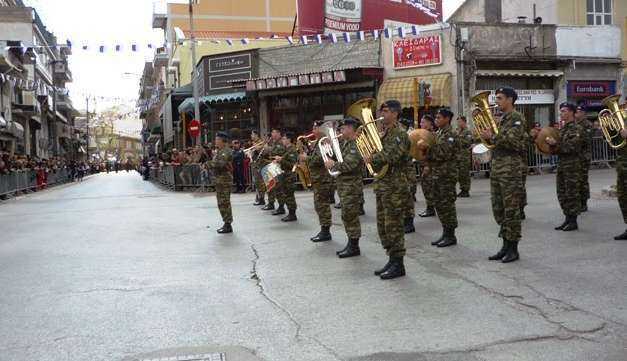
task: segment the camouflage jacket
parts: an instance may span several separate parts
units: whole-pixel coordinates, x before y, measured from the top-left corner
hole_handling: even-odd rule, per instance
[[[582,129],[583,133],[582,135],[584,139],[582,150],[580,157],[583,160],[590,161],[592,157],[592,151],[593,131],[591,123],[585,118],[577,123]]]
[[[338,182],[343,182],[362,181],[364,164],[363,159],[358,150],[357,145],[355,140],[344,141],[341,151],[342,153],[343,162],[335,164],[332,170],[342,172],[338,177]]]
[[[616,165],[618,170],[622,171],[626,171],[627,169],[627,146],[626,146],[616,150]]]
[[[307,165],[310,171],[311,179],[313,184],[332,183],[333,179],[326,168],[318,145],[319,139],[314,144],[312,153],[308,156],[307,161]]]
[[[466,159],[470,156],[471,148],[474,142],[474,138],[472,132],[466,128],[467,129],[460,129],[458,128],[455,133],[457,137],[459,147],[458,154],[458,158],[462,158]]]
[[[263,148],[262,153],[263,153],[260,160],[260,168],[272,162],[275,156],[282,156],[285,152],[285,148],[280,141],[273,142],[272,140]]]
[[[448,125],[438,130],[435,135],[435,142],[429,149],[427,153],[427,157],[433,176],[438,177],[443,177],[455,175],[457,167],[455,162],[459,148],[457,137],[454,133],[450,125]]]
[[[223,149],[215,149],[212,160],[207,161],[207,168],[212,171],[215,178],[216,182],[227,183],[231,184],[232,180],[232,174],[233,168],[232,161],[233,157],[231,148],[226,145]]]
[[[376,172],[387,164],[389,168],[385,176],[377,180],[377,183],[383,184],[387,187],[397,187],[400,180],[406,181],[406,172],[409,155],[410,141],[407,133],[397,126],[387,130],[381,140],[383,147],[382,151],[375,153],[372,157],[372,164]]]
[[[282,160],[280,161],[281,169],[287,174],[291,173],[294,166],[298,160],[298,152],[295,146],[291,145],[287,148],[283,147],[285,150],[283,154],[276,154],[282,157]]]
[[[492,170],[497,173],[515,171],[522,176],[522,172],[521,165],[528,148],[530,135],[527,129],[527,124],[522,114],[514,110],[514,111],[503,115],[500,122],[498,134],[493,136],[492,141],[495,146],[492,152]]]
[[[571,161],[578,161],[581,159],[581,155],[585,140],[584,137],[584,131],[582,127],[574,121],[566,123],[559,133],[560,137],[559,144],[556,145],[560,164]]]

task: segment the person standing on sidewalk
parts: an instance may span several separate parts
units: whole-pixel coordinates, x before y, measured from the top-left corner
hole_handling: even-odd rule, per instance
[[[233,160],[233,164],[235,185],[236,188],[235,193],[245,193],[244,165],[244,161],[245,155],[241,148],[239,140],[236,139],[232,141]]]

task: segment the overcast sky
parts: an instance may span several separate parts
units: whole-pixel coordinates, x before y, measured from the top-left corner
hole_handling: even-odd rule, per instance
[[[153,3],[158,3],[162,0],[24,0],[29,5],[35,7],[48,29],[55,34],[62,44],[67,39],[73,40],[74,50],[70,62],[70,68],[73,74],[74,82],[68,86],[73,102],[77,108],[84,108],[84,97],[89,94],[101,97],[122,97],[134,99],[138,95],[139,74],[143,71],[144,62],[152,60],[153,54],[149,49],[144,49],[143,53],[133,53],[128,50],[117,53],[110,50],[101,55],[95,48],[85,51],[80,49],[82,42],[92,45],[101,43],[110,46],[120,43],[127,46],[134,42],[145,45],[151,42],[158,44],[162,41],[162,30],[152,30],[152,21]],[[451,14],[464,0],[444,0],[445,18]],[[99,110],[113,103],[99,99],[96,104]],[[200,0],[204,1],[229,1],[227,0]]]

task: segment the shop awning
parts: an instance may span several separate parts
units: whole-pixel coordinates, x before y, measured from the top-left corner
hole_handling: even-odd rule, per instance
[[[25,132],[24,128],[20,123],[13,121],[8,127],[9,131],[17,138],[19,139],[23,139],[24,137],[24,132]]]
[[[178,109],[179,113],[184,113],[188,111],[193,111],[194,109],[194,98],[192,97],[188,97],[190,98],[186,98],[179,106]]]
[[[440,74],[417,77],[392,78],[385,80],[379,89],[377,100],[378,104],[394,99],[399,101],[403,107],[411,107],[417,102],[418,88],[418,84],[422,81],[431,85],[430,87],[432,100],[429,106],[450,106],[451,102],[451,74],[447,73],[445,74]]]
[[[507,77],[560,77],[564,74],[562,71],[552,70],[477,70],[476,73],[477,76]]]
[[[219,103],[223,103],[239,101],[243,100],[247,98],[245,92],[232,92],[228,93],[204,96],[199,98],[201,104],[205,103],[209,105]],[[195,102],[193,97],[188,97],[178,106],[179,114],[187,111],[193,111]]]

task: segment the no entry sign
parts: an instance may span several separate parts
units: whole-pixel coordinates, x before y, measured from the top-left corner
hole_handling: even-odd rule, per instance
[[[196,119],[194,119],[190,121],[188,128],[189,135],[194,138],[198,137],[200,134],[200,122]]]

